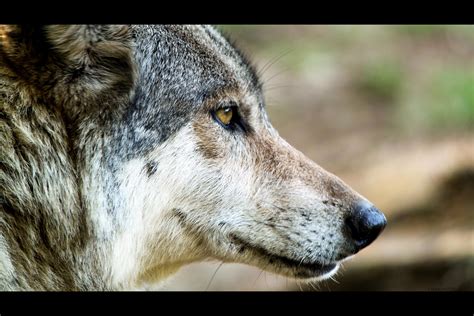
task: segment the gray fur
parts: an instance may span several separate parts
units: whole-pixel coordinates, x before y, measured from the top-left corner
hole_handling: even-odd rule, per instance
[[[307,221],[306,206],[290,206],[294,198],[285,188],[285,183],[319,183],[321,192],[341,202],[340,206],[328,206],[315,200],[313,205],[323,205],[322,226],[342,227],[343,214],[351,211],[349,205],[360,197],[339,180],[303,158],[280,139],[266,117],[260,84],[249,62],[212,27],[184,26],[1,26],[0,31],[0,290],[100,290],[130,288],[130,281],[119,281],[112,262],[119,246],[117,240],[130,233],[132,222],[144,208],[132,208],[133,193],[119,194],[133,179],[123,173],[135,163],[141,164],[135,176],[141,181],[137,186],[151,181],[163,174],[162,163],[157,157],[165,153],[179,159],[180,151],[164,150],[173,146],[175,139],[185,139],[193,127],[199,141],[188,154],[195,152],[209,171],[221,165],[223,152],[214,147],[224,135],[215,139],[210,129],[191,123],[204,116],[202,108],[234,91],[247,97],[239,107],[250,123],[247,137],[255,139],[255,145],[248,145],[240,139],[231,159],[255,166],[255,184],[270,185],[267,193],[282,196],[277,202],[293,211],[289,221],[303,227]],[[236,244],[247,245],[234,233],[228,233],[220,240],[211,227],[203,228],[205,209],[196,214],[195,208],[204,208],[219,204],[218,198],[202,205],[191,207],[203,189],[195,189],[176,198],[189,209],[172,208],[159,218],[175,228],[147,234],[136,249],[148,249],[146,255],[140,255],[140,273],[126,278],[152,282],[159,265],[151,262],[156,255],[148,253],[163,251],[167,236],[186,236],[168,241],[198,249],[184,263],[211,256],[225,260],[238,260],[259,265],[254,259],[234,259],[232,252],[223,254],[214,244],[229,243],[231,250]],[[344,251],[324,257],[327,261],[344,257],[351,251],[341,246]],[[289,232],[285,238],[289,243],[299,239],[300,231]],[[290,258],[294,253],[283,253],[276,239],[274,250]],[[265,215],[269,201],[260,200]],[[217,176],[202,178],[204,186]],[[283,214],[271,217],[284,222]],[[339,212],[337,216],[327,215],[333,209]],[[311,168],[313,176],[303,175]],[[201,235],[204,230],[213,231],[207,235]],[[228,223],[219,221],[224,230]],[[159,187],[149,192],[161,192]],[[266,226],[276,226],[270,220]],[[307,235],[302,239],[312,241]]]

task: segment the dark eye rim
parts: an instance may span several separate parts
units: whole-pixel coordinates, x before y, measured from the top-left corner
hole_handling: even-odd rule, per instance
[[[238,127],[239,127],[243,129],[243,124],[240,123],[242,122],[238,109],[239,108],[235,105],[227,105],[215,109],[211,111],[211,115],[212,117],[219,125],[228,130],[234,130]],[[228,124],[224,124],[217,116],[216,112],[223,109],[231,109],[232,111],[232,116],[231,120]]]

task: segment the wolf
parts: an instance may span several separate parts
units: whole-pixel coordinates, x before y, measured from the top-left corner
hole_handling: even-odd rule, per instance
[[[89,290],[127,290],[161,282],[186,264],[209,259],[253,265],[270,272],[307,281],[327,278],[336,273],[342,262],[374,241],[386,225],[386,217],[368,200],[287,143],[272,126],[266,113],[262,85],[252,64],[234,44],[212,26],[159,25],[2,25],[0,29],[0,290],[78,291]]]

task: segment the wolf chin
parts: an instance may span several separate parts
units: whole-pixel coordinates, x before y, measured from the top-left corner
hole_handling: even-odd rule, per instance
[[[211,26],[7,26],[0,26],[0,290],[115,290],[139,288],[145,284],[158,282],[188,263],[209,259],[249,264],[274,273],[304,280],[319,280],[334,274],[342,261],[368,245],[380,234],[386,223],[385,216],[369,202],[334,175],[326,171],[283,140],[268,120],[260,82],[252,66],[242,53]]]

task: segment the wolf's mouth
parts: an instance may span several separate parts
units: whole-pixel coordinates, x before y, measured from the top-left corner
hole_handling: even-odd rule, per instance
[[[254,245],[233,234],[230,237],[234,243],[242,247],[241,249],[252,251],[258,257],[266,261],[269,265],[280,268],[278,272],[288,274],[292,277],[308,279],[306,278],[323,278],[331,275],[338,269],[339,265],[337,262],[329,264],[324,264],[317,262],[302,262],[302,260],[298,260],[275,254],[260,246]]]

